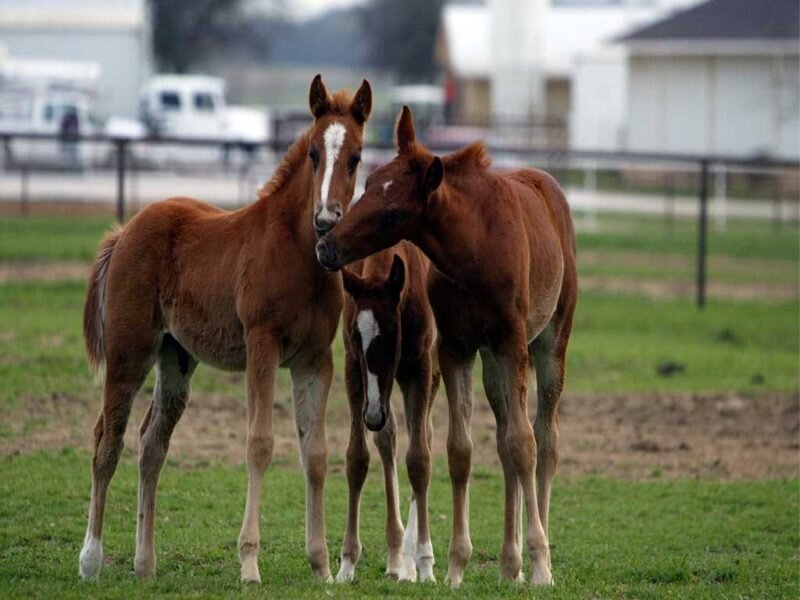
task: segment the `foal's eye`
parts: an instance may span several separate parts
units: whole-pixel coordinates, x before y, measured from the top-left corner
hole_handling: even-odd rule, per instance
[[[357,167],[361,160],[360,154],[354,154],[349,157],[347,168],[350,173],[354,173]]]
[[[314,170],[318,169],[320,158],[319,153],[316,147],[312,146],[309,152],[309,156],[312,162]]]

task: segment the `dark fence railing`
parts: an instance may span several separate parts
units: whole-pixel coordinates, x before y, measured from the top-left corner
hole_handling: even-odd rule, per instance
[[[605,164],[646,163],[675,166],[696,173],[698,178],[697,193],[697,209],[698,229],[696,279],[696,299],[698,307],[703,308],[706,301],[708,206],[711,172],[712,168],[790,171],[800,172],[800,162],[763,157],[745,158],[734,156],[683,153],[675,154],[644,152],[618,152],[553,148],[523,148],[512,146],[493,145],[489,148],[493,156],[524,160],[530,164],[544,162],[545,166],[573,164],[587,161],[597,165]],[[135,139],[102,135],[84,135],[67,139],[52,134],[20,133],[0,133],[0,148],[9,148],[13,140],[47,141],[62,144],[91,142],[109,145],[113,150],[113,162],[116,173],[116,214],[119,221],[124,222],[126,214],[126,175],[130,169],[129,150],[138,145],[173,145],[224,149],[242,147],[270,151],[277,155],[285,151],[292,141],[281,137],[259,144],[231,139],[151,137]],[[41,167],[17,160],[11,167],[21,171],[21,202],[28,202],[29,172]],[[369,143],[369,151],[390,155],[394,152],[394,146],[387,142]],[[459,144],[436,144],[431,150],[438,154],[444,154],[460,148]]]

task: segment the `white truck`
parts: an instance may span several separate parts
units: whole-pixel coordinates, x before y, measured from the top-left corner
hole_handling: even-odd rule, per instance
[[[217,139],[245,146],[263,144],[269,138],[269,122],[265,111],[247,107],[228,106],[225,97],[225,81],[220,78],[202,75],[158,75],[149,79],[144,86],[140,98],[140,117],[152,136],[195,139]]]

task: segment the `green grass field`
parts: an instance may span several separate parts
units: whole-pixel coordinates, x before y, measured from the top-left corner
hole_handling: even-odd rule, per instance
[[[454,593],[443,586],[450,526],[449,483],[443,463],[436,465],[431,493],[432,538],[437,555],[436,586],[401,584],[384,579],[386,549],[382,537],[383,500],[379,485],[367,485],[362,503],[364,556],[354,586],[327,586],[313,581],[303,551],[303,476],[298,470],[285,467],[270,468],[265,485],[262,524],[262,587],[244,590],[238,582],[236,544],[246,486],[246,469],[239,467],[182,468],[174,462],[166,467],[161,480],[157,536],[159,572],[155,582],[138,583],[132,571],[135,536],[136,470],[131,456],[122,462],[110,492],[104,544],[107,558],[98,583],[82,583],[77,579],[77,557],[85,528],[84,511],[89,491],[88,456],[69,450],[59,453],[3,458],[0,515],[0,596],[80,597],[90,595],[119,598],[144,595],[214,596],[323,597],[472,597],[485,598],[530,596],[529,589],[497,582],[502,517],[497,508],[503,485],[496,473],[477,470],[471,486],[471,522],[474,551],[463,588]],[[556,486],[553,498],[552,540],[555,589],[537,592],[536,597],[559,598],[616,597],[737,598],[796,597],[798,586],[797,482],[775,481],[729,484],[695,481],[646,483],[585,479]],[[337,567],[347,490],[343,476],[330,476],[326,491],[330,551]]]
[[[90,456],[85,445],[67,445],[62,448],[0,453],[0,597],[146,596],[168,594],[185,596],[370,597],[390,594],[413,597],[465,595],[477,598],[531,596],[529,588],[497,583],[501,533],[502,478],[499,471],[477,466],[471,486],[471,519],[474,550],[463,589],[454,594],[443,585],[450,526],[450,495],[445,458],[437,455],[430,498],[438,586],[403,585],[385,579],[384,506],[375,457],[362,504],[362,539],[367,549],[353,586],[325,586],[312,580],[303,552],[303,477],[294,460],[281,461],[268,471],[262,511],[262,587],[241,588],[235,549],[246,489],[245,468],[180,456],[169,459],[160,483],[157,548],[160,572],[155,582],[137,582],[132,571],[135,530],[136,483],[135,448],[126,450],[110,493],[104,542],[106,560],[99,584],[78,581],[77,557],[83,537],[90,482]],[[684,478],[674,481],[614,479],[603,474],[560,478],[554,489],[551,537],[556,587],[534,595],[557,598],[614,597],[794,598],[800,593],[800,487],[796,471],[791,479],[725,482]],[[692,295],[633,293],[588,287],[581,294],[570,351],[567,394],[606,395],[623,393],[730,394],[745,398],[800,392],[800,307],[797,294],[713,296],[705,311],[695,309]],[[97,410],[99,393],[83,355],[81,326],[84,280],[49,278],[0,281],[0,445],[11,450],[30,434],[53,428],[52,416],[32,409],[42,402],[73,402],[77,409],[60,413],[58,426],[72,430]],[[579,252],[587,257],[581,276],[627,282],[691,281],[695,231],[691,223],[678,220],[670,231],[659,219],[602,216],[597,230],[579,233]],[[795,226],[773,231],[769,224],[731,223],[726,233],[711,232],[709,276],[733,289],[763,285],[797,289],[800,236]],[[0,267],[59,261],[89,261],[108,221],[100,218],[39,218],[0,218]],[[341,456],[331,456],[327,492],[328,538],[334,574],[338,563],[347,494]],[[193,393],[244,399],[243,377],[201,366],[193,383]],[[345,405],[341,340],[335,346],[336,375],[329,403],[333,408]],[[278,402],[289,404],[290,393],[287,373],[280,372]],[[658,374],[659,367],[671,362],[684,368],[667,377]],[[479,373],[476,369],[476,403],[483,402]]]

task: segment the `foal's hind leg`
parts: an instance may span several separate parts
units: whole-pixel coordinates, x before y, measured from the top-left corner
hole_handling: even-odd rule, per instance
[[[393,410],[389,407],[388,416],[383,429],[374,434],[374,440],[379,452],[383,467],[386,502],[387,511],[385,528],[388,550],[386,574],[399,579],[402,567],[402,543],[404,531],[400,515],[397,472],[396,467],[396,422]]]
[[[558,460],[558,442],[559,438],[557,409],[564,383],[565,357],[570,327],[560,327],[557,333],[555,324],[551,322],[530,345],[529,352],[536,371],[538,408],[534,424],[535,437],[538,449],[538,459],[536,472],[539,514],[546,535],[549,535],[548,528],[551,487]]]
[[[535,436],[528,418],[527,403],[528,363],[527,347],[524,330],[510,335],[502,350],[496,357],[506,382],[506,387],[509,391],[506,443],[511,460],[518,477],[524,499],[527,516],[526,540],[531,563],[531,583],[535,585],[553,584],[550,568],[549,545],[540,519],[537,499],[535,474],[537,458],[537,450]]]
[[[337,582],[348,582],[354,580],[354,571],[362,550],[359,533],[360,496],[369,468],[369,452],[366,440],[362,413],[364,400],[362,376],[358,358],[348,353],[346,357],[346,385],[351,417],[349,441],[346,456],[346,470],[348,486],[348,507],[346,529],[342,547],[340,569],[336,578]]]
[[[92,488],[87,530],[79,561],[79,573],[85,579],[97,579],[102,565],[102,534],[107,490],[116,469],[124,443],[123,439],[133,400],[154,361],[158,338],[154,335],[138,340],[107,340],[107,360],[103,407],[94,429],[94,446]]]
[[[512,462],[506,439],[508,424],[508,406],[509,394],[504,375],[494,355],[487,351],[481,351],[484,388],[496,420],[496,437],[497,451],[502,465],[505,483],[504,537],[501,553],[501,578],[510,580],[525,581],[522,574],[521,537],[521,497],[519,480]]]
[[[138,577],[155,576],[156,564],[154,541],[154,524],[158,478],[168,450],[171,435],[187,404],[190,380],[197,363],[169,334],[163,339],[157,363],[156,385],[152,401],[140,430],[139,483],[139,508],[137,518],[137,538],[135,570]]]

